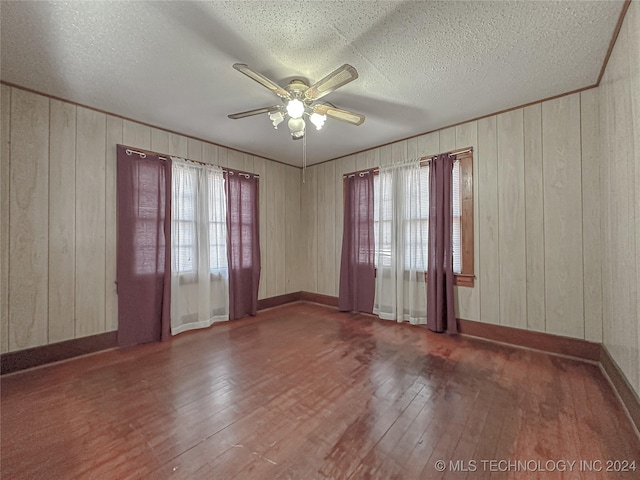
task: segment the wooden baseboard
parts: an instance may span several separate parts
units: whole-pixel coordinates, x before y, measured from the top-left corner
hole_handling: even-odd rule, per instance
[[[621,370],[604,345],[602,345],[601,351],[600,364],[603,370],[606,374],[620,397],[628,412],[630,417],[636,428],[640,433],[640,398],[629,383]]]
[[[262,310],[290,303],[301,300],[301,292],[296,292],[262,299],[258,300],[258,310]]]
[[[334,307],[338,307],[338,297],[331,296],[327,295],[302,291],[301,294],[301,300],[320,304]]]
[[[117,332],[114,331],[37,347],[27,349],[14,352],[5,353],[0,356],[0,374],[6,374],[67,359],[116,347],[117,345]]]
[[[560,336],[541,332],[537,332],[499,325],[484,323],[462,319],[458,319],[459,330],[461,334],[467,335],[543,351],[550,353],[565,355],[596,362],[600,361],[601,349],[601,344],[573,338]]]

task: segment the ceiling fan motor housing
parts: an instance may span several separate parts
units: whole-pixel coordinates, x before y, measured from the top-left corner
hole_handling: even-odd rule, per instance
[[[291,95],[293,97],[301,100],[308,104],[313,103],[308,100],[304,98],[304,92],[310,87],[304,81],[297,79],[293,79],[285,88]]]

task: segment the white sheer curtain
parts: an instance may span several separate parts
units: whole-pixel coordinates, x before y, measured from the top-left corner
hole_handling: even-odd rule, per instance
[[[172,215],[171,278],[171,334],[175,335],[188,330],[207,327],[215,322],[229,320],[229,279],[227,261],[226,205],[223,173],[220,167],[199,165],[187,162],[180,158],[172,157],[173,169]]]
[[[379,174],[374,181],[374,220],[376,255],[376,278],[374,308],[373,312],[383,319],[409,322],[413,324],[426,324],[426,294],[425,273],[427,269],[429,206],[429,167],[421,167],[418,161],[380,168]]]

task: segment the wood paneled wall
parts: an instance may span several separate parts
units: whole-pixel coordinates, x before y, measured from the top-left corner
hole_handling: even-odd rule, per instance
[[[22,90],[1,85],[2,137],[0,171],[0,200],[2,220],[0,234],[0,255],[1,265],[0,288],[1,352],[14,351],[109,331],[117,330],[116,261],[116,147],[119,143],[260,174],[260,226],[262,269],[259,297],[264,298],[300,291],[302,247],[300,240],[300,169],[256,157]]]
[[[340,254],[342,239],[342,174],[348,172],[469,146],[474,148],[475,287],[457,287],[457,313],[460,318],[556,334],[599,342],[602,338],[602,314],[600,298],[600,231],[597,199],[599,195],[598,128],[598,105],[594,89],[474,121],[311,167],[307,171],[307,184],[302,186],[302,210],[305,215],[304,241],[309,255],[305,257],[305,289],[319,294],[338,295]]]
[[[602,263],[602,292],[604,344],[639,396],[640,394],[640,272],[640,1],[634,0],[630,5],[601,83],[599,88],[601,149],[599,158],[601,190],[600,200],[602,233],[600,240],[603,252]],[[599,128],[596,123],[592,128]]]

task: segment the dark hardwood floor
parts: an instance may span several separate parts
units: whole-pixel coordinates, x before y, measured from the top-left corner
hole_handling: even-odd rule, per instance
[[[640,472],[606,472],[607,461],[640,462],[640,442],[609,385],[596,365],[478,340],[437,335],[417,327],[348,314],[314,304],[297,303],[259,313],[258,317],[213,326],[207,330],[180,335],[169,342],[114,350],[1,378],[1,475],[3,479],[125,479],[383,479],[640,479]],[[445,471],[437,471],[438,460],[445,460]],[[609,464],[618,471],[624,464]]]

